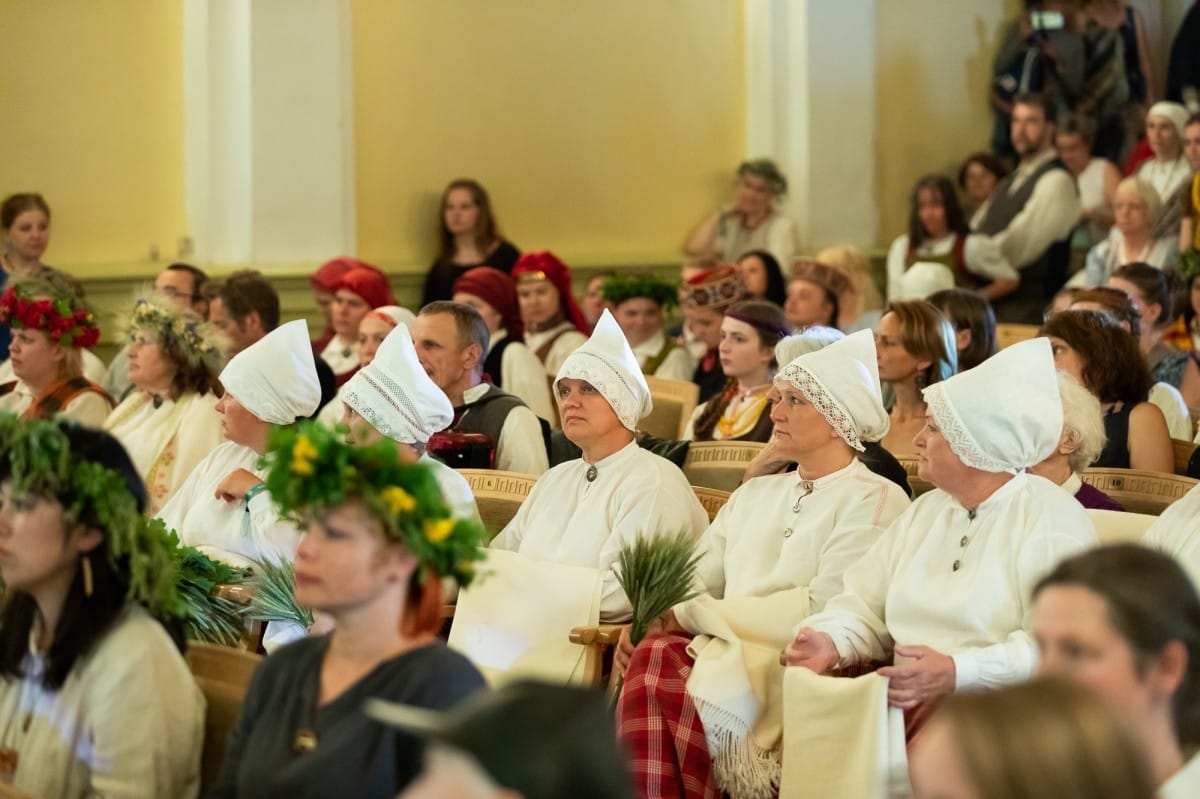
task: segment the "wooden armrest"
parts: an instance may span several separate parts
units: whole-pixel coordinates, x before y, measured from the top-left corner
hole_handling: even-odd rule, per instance
[[[573,628],[570,632],[569,639],[572,643],[588,646],[592,645],[599,646],[616,646],[619,641],[621,633],[628,625],[608,624],[603,624],[595,626],[585,626]]]
[[[212,592],[215,596],[235,602],[242,605],[249,605],[253,598],[255,591],[254,586],[243,584],[233,584],[235,585],[222,584],[214,587]]]

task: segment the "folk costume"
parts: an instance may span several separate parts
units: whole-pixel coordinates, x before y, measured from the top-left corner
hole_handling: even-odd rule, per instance
[[[375,319],[383,322],[393,329],[398,325],[408,326],[415,317],[413,313],[407,309],[400,306],[388,305],[373,309],[367,313],[364,319]],[[331,428],[341,423],[344,409],[343,395],[345,383],[338,390],[337,395],[320,410],[318,417],[319,421]]]
[[[373,266],[362,264],[340,275],[334,286],[334,293],[343,290],[351,292],[361,298],[372,309],[396,304],[387,275]],[[335,333],[318,355],[327,363],[334,373],[336,385],[341,386],[359,367],[359,346],[356,330],[351,341]]]
[[[661,325],[659,330],[644,341],[631,348],[643,374],[687,382],[691,380],[696,365],[689,353],[666,334]],[[674,307],[679,303],[677,289],[673,284],[651,275],[615,276],[606,279],[601,288],[604,299],[615,309],[628,300],[641,298],[651,300],[662,310]]]
[[[737,268],[730,266],[719,266],[697,275],[686,282],[681,291],[681,303],[685,309],[702,309],[722,313],[732,305],[747,298],[745,288]],[[699,401],[702,405],[725,390],[727,381],[721,365],[718,348],[712,347],[701,355],[691,378],[700,388]],[[747,419],[752,427],[757,419],[756,415],[753,420]]]
[[[566,358],[587,340],[589,327],[572,294],[571,279],[568,267],[551,252],[524,253],[517,261],[512,270],[512,275],[518,286],[546,282],[554,286],[559,296],[560,307],[558,313],[548,321],[536,326],[526,322],[524,326],[524,342],[543,364],[547,377],[552,380],[557,374]]]

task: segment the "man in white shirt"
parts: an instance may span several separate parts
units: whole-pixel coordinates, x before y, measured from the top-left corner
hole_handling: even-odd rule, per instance
[[[1054,148],[1055,108],[1043,94],[1023,94],[1016,97],[1011,122],[1011,139],[1020,159],[1017,169],[997,185],[992,195],[971,219],[974,230],[992,237],[1006,259],[1021,272],[1021,282],[1017,290],[993,302],[996,316],[999,322],[1040,323],[1044,306],[1065,280],[1069,249],[1069,236],[1081,217],[1081,206],[1075,181],[1058,158]]]
[[[478,465],[539,476],[548,468],[547,438],[548,429],[520,399],[483,381],[483,360],[490,338],[487,325],[475,309],[460,303],[437,301],[425,306],[410,327],[417,358],[425,372],[446,395],[454,409],[454,419],[448,429],[429,438],[428,452],[453,466],[465,467]],[[486,436],[488,441],[476,444],[455,434],[472,434]]]
[[[556,466],[540,478],[512,521],[493,541],[491,547],[518,552],[542,560],[603,570],[600,620],[623,621],[631,616],[631,604],[616,579],[615,566],[622,546],[640,536],[674,535],[682,531],[696,538],[708,527],[708,517],[680,469],[666,459],[640,448],[634,440],[636,425],[653,409],[649,390],[635,358],[612,314],[605,310],[590,339],[565,360],[554,385],[564,434],[582,450],[582,457]]]

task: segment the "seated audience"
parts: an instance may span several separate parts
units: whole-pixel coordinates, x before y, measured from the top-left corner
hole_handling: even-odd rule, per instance
[[[696,365],[691,355],[665,333],[663,310],[675,306],[678,302],[677,287],[648,273],[630,276],[614,276],[607,279],[602,288],[605,300],[612,304],[614,317],[623,332],[644,374],[690,382]]]
[[[991,154],[979,152],[969,155],[964,161],[958,172],[957,184],[963,195],[963,211],[968,220],[972,219],[977,210],[988,202],[1000,181],[1007,177],[1009,171],[1002,161]]]
[[[910,198],[909,232],[894,239],[887,255],[888,299],[900,297],[900,281],[906,270],[918,262],[935,262],[945,265],[954,276],[955,285],[979,291],[987,298],[994,299],[1014,291],[1020,282],[1020,275],[989,236],[971,232],[950,180],[940,175],[928,175],[917,181]]]
[[[686,281],[680,291],[685,331],[693,341],[703,349],[691,380],[699,386],[699,403],[705,403],[725,390],[727,382],[719,349],[722,341],[722,324],[728,307],[745,299],[744,285],[737,268],[728,266],[721,266],[706,270]]]
[[[1174,197],[1179,187],[1192,177],[1192,171],[1183,155],[1183,135],[1190,115],[1186,108],[1178,103],[1163,101],[1151,105],[1146,115],[1146,137],[1153,157],[1142,163],[1136,174],[1151,185],[1163,201]]]
[[[1162,204],[1155,190],[1146,181],[1132,176],[1123,180],[1118,185],[1114,199],[1114,223],[1106,239],[1095,245],[1087,254],[1083,270],[1071,279],[1070,284],[1077,286],[1102,286],[1119,266],[1134,262],[1145,262],[1159,269],[1174,269],[1178,254],[1176,237],[1154,238],[1153,233],[1156,221],[1162,213]]]
[[[814,260],[797,259],[793,266],[793,272],[788,282],[787,297],[784,307],[785,316],[793,332],[800,332],[811,326],[836,328],[841,314],[841,300],[850,286],[849,278],[840,270]]]
[[[330,317],[334,335],[328,344],[318,355],[333,371],[337,386],[341,386],[359,367],[358,347],[359,325],[367,313],[374,308],[395,305],[395,301],[387,275],[374,267],[365,265],[343,273],[335,285]]]
[[[1094,462],[1102,451],[1105,441],[1105,428],[1100,404],[1097,398],[1066,372],[1058,373],[1060,395],[1062,399],[1064,424],[1062,435],[1056,448],[1046,459],[1030,468],[1031,473],[1043,477],[1061,487],[1076,498],[1084,508],[1120,511],[1125,509],[1105,493],[1082,481],[1080,474]]]
[[[1174,303],[1176,279],[1173,273],[1167,273],[1143,263],[1129,263],[1117,268],[1108,280],[1107,285],[1125,292],[1140,312],[1140,326],[1134,333],[1149,368],[1152,382],[1163,382],[1179,390],[1193,417],[1200,418],[1200,369],[1191,355],[1168,346],[1162,342],[1164,332],[1176,319]]]
[[[1073,177],[1078,190],[1081,208],[1080,225],[1073,240],[1073,247],[1090,248],[1104,239],[1113,223],[1115,194],[1122,175],[1116,165],[1104,158],[1092,156],[1096,130],[1094,121],[1089,117],[1068,113],[1060,119],[1056,129],[1055,146],[1059,158]]]
[[[721,646],[707,649],[696,636],[716,635],[709,615],[772,618],[776,640],[788,640],[793,625],[842,591],[842,575],[910,504],[903,490],[869,470],[857,459],[865,440],[877,440],[887,428],[870,332],[861,332],[786,364],[774,381],[781,398],[773,410],[779,456],[798,462],[798,473],[756,478],[736,490],[696,546],[701,555],[696,574],[704,595],[670,609],[654,626],[657,633],[633,648],[626,627],[615,657],[615,669],[626,672],[617,714],[620,734],[630,752],[639,796],[672,796],[701,795],[766,795],[779,781],[780,767],[776,753],[729,719],[720,685],[687,678],[703,661],[711,669]],[[708,740],[707,748],[682,743]]]
[[[250,270],[236,271],[222,282],[214,297],[209,302],[209,321],[225,338],[226,358],[231,357],[256,342],[280,324],[280,303],[278,294],[272,284],[261,272]]]
[[[422,306],[437,300],[451,300],[454,282],[469,270],[481,266],[489,266],[507,274],[511,272],[520,254],[519,250],[501,235],[488,193],[479,182],[468,179],[458,179],[451,182],[443,192],[440,207],[439,251],[426,278]]]
[[[537,356],[523,342],[523,328],[518,307],[515,283],[510,275],[490,267],[476,267],[455,280],[453,301],[470,306],[480,314],[489,330],[489,339],[483,362],[484,379],[524,401],[537,416],[549,420],[554,419],[554,410],[544,366]]]
[[[765,300],[782,307],[786,301],[786,282],[780,264],[771,253],[765,250],[751,250],[742,254],[735,264],[749,299]]]
[[[1161,411],[1147,400],[1152,381],[1134,341],[1111,317],[1098,311],[1068,310],[1054,315],[1040,328],[1039,335],[1049,338],[1056,366],[1074,378],[1101,401],[1107,442],[1093,466],[1127,468],[1173,473],[1173,458],[1169,431]]]
[[[947,698],[914,747],[909,767],[914,799],[1015,799],[1053,796],[1057,799],[1155,799],[1154,783],[1130,730],[1092,691],[1062,681],[1045,678],[996,691],[957,695]]]
[[[408,326],[415,318],[411,311],[398,306],[381,306],[368,312],[359,324],[358,354],[360,371],[371,363],[383,342],[398,325]],[[337,392],[337,396],[322,407],[317,418],[328,427],[336,427],[343,419],[345,394],[349,380]],[[319,373],[324,362],[317,358],[316,365]],[[322,379],[323,388],[326,381]]]
[[[578,304],[588,327],[587,331],[589,335],[605,309],[612,310],[611,304],[604,299],[602,285],[607,279],[614,276],[614,272],[607,271],[592,275],[586,284],[584,293]]]
[[[399,324],[390,332],[369,361],[348,381],[343,390],[344,414],[340,421],[348,426],[352,443],[367,445],[386,437],[411,450],[435,475],[444,499],[457,518],[478,519],[477,506],[470,486],[462,475],[426,453],[426,444],[432,435],[446,428],[453,419],[453,409],[446,395],[427,375],[419,362],[407,325]]]
[[[540,476],[549,466],[543,423],[522,400],[483,380],[483,358],[490,339],[487,325],[475,309],[459,303],[435,302],[424,307],[410,326],[414,346],[424,371],[446,395],[454,410],[454,419],[447,429],[431,438],[428,449],[437,458],[456,468],[491,468]]]
[[[1200,226],[1196,223],[1200,215],[1200,115],[1193,114],[1189,119],[1184,129],[1183,152],[1192,174],[1191,178],[1183,183],[1174,198],[1165,198],[1164,202],[1168,205],[1168,211],[1173,205],[1179,218],[1178,240],[1179,252],[1184,253],[1200,249]],[[1170,235],[1171,227],[1163,225],[1159,231],[1160,235]]]
[[[907,711],[910,735],[939,698],[958,692],[994,688],[1027,680],[1037,665],[1037,648],[1028,631],[1029,599],[1034,584],[1061,558],[1095,545],[1095,529],[1081,505],[1059,487],[1026,471],[1049,456],[1062,437],[1062,403],[1049,342],[1036,339],[1012,345],[973,369],[926,388],[927,425],[917,438],[920,476],[936,488],[920,497],[844,575],[844,592],[828,600],[823,611],[807,619],[783,655],[789,665],[806,667],[820,674],[895,658],[895,664],[878,670],[889,679],[888,704]]]
[[[187,481],[195,468],[224,438],[214,410],[219,386],[216,375],[222,360],[210,329],[196,314],[153,301],[139,300],[129,320],[128,375],[134,389],[103,422],[103,427],[123,444],[146,484],[150,514],[157,514]]]
[[[1021,94],[1015,98],[1011,123],[1011,139],[1020,159],[1016,171],[1000,182],[989,200],[977,210],[971,225],[972,229],[993,238],[1005,260],[1021,272],[1018,289],[993,304],[999,322],[1038,323],[1045,304],[1064,281],[1069,257],[1069,238],[1080,217],[1080,204],[1074,180],[1058,159],[1053,147],[1056,116],[1055,108],[1045,95]]]
[[[80,799],[103,796],[133,799],[194,798],[199,795],[199,765],[204,732],[204,700],[180,652],[180,630],[163,627],[174,620],[185,601],[178,589],[172,542],[143,518],[147,497],[137,470],[117,441],[104,432],[62,422],[18,421],[8,415],[0,418],[0,523],[5,549],[0,568],[7,595],[0,617],[0,770],[6,787],[40,799]]]
[[[957,372],[957,351],[954,331],[947,320],[935,306],[924,300],[908,300],[888,303],[875,332],[880,379],[891,388],[893,399],[890,410],[890,427],[881,442],[884,448],[896,456],[911,456],[917,454],[914,438],[925,428],[928,410],[923,395],[924,389],[952,376]]]
[[[955,331],[958,366],[959,371],[965,371],[978,365],[998,351],[996,339],[996,320],[990,304],[976,293],[962,289],[947,289],[931,293],[926,299],[941,311],[950,322]]]
[[[567,358],[554,384],[564,435],[582,450],[582,458],[556,466],[539,479],[513,519],[492,542],[491,547],[519,552],[540,559],[605,570],[600,610],[601,621],[621,621],[629,619],[632,606],[616,580],[615,569],[620,548],[638,536],[674,535],[681,531],[697,536],[708,526],[707,516],[680,469],[667,460],[639,447],[634,439],[637,423],[652,410],[650,393],[633,352],[612,315],[605,312],[588,342]]]
[[[365,711],[376,719],[429,742],[421,774],[398,799],[632,799],[626,754],[617,744],[611,711],[601,691],[520,680],[470,699],[451,712],[436,718],[421,710],[378,701],[369,702]]]
[[[100,427],[113,408],[113,401],[101,387],[83,375],[82,351],[98,342],[100,332],[94,314],[65,281],[53,276],[42,278],[15,279],[0,296],[0,321],[11,328],[10,362],[16,380],[0,385],[0,409],[19,415],[23,419],[48,419],[60,414],[88,427]]]
[[[212,415],[227,440],[211,451],[196,467],[187,483],[157,514],[169,528],[176,530],[183,544],[204,549],[211,557],[239,565],[265,560],[291,562],[299,534],[292,522],[281,519],[264,482],[264,472],[258,465],[266,450],[273,425],[289,425],[316,412],[322,396],[305,321],[297,320],[282,325],[232,359],[219,376],[226,391]]]
[[[718,349],[721,367],[727,381],[722,391],[697,407],[688,423],[684,439],[703,441],[720,440],[768,441],[772,437],[771,404],[769,398],[778,364],[775,359],[775,345],[789,334],[782,310],[774,304],[759,300],[734,303],[726,309],[720,327],[720,343]]]
[[[390,799],[420,773],[422,749],[421,742],[370,719],[362,710],[368,699],[375,698],[443,711],[484,687],[483,678],[469,662],[438,639],[443,577],[469,584],[483,529],[476,523],[451,518],[428,467],[400,461],[395,445],[387,440],[359,449],[318,424],[310,423],[277,436],[266,481],[281,513],[300,518],[305,530],[295,554],[295,601],[333,618],[332,633],[300,639],[263,660],[253,676],[228,744],[220,779],[209,795],[216,799],[285,796],[301,799],[335,796]]]
[[[587,321],[571,294],[571,276],[568,267],[551,252],[539,252],[521,255],[512,271],[524,332],[524,342],[543,365],[547,376],[553,378],[567,356],[585,342],[593,324]]]
[[[839,314],[836,327],[846,332],[855,332],[859,330],[870,330],[878,320],[884,304],[875,281],[870,260],[862,250],[852,245],[836,245],[819,250],[814,260],[840,270],[849,278],[849,283],[839,296]]]
[[[712,263],[736,263],[742,255],[752,250],[767,250],[782,268],[791,263],[795,252],[796,238],[794,224],[778,207],[787,192],[787,181],[774,162],[765,158],[747,160],[738,166],[735,197],[716,211],[708,215],[688,234],[683,247],[683,252],[691,258],[707,260]]]
[[[1200,740],[1200,598],[1181,566],[1163,554],[1130,543],[1096,549],[1063,561],[1033,589],[1032,631],[1041,653],[1040,672],[1070,679],[1093,691],[1120,715],[1149,768],[1159,799],[1182,799],[1200,795],[1200,758],[1194,755]]]

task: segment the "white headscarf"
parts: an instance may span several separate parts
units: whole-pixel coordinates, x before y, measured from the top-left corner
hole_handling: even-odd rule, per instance
[[[1059,444],[1063,428],[1063,408],[1049,339],[1041,337],[1009,346],[977,366],[924,389],[924,397],[928,408],[953,452],[968,466],[988,472],[1018,472],[1045,460]]]
[[[399,324],[382,342],[373,360],[348,380],[341,394],[342,401],[358,413],[384,436],[402,443],[425,444],[433,434],[446,428],[453,419],[453,408],[447,396],[428,376],[420,364],[407,325]]]
[[[877,441],[887,434],[890,422],[882,401],[874,336],[871,331],[863,330],[793,360],[784,367],[775,378],[775,386],[790,385],[800,391],[818,409],[833,428],[852,448],[862,452],[865,448],[863,442]]]
[[[220,375],[220,383],[244,407],[260,420],[273,424],[291,424],[299,418],[311,416],[317,410],[322,396],[307,326],[305,320],[296,320],[280,326],[233,357]]]
[[[593,386],[605,398],[624,427],[632,431],[636,430],[638,421],[650,413],[653,407],[649,389],[637,360],[619,326],[609,311],[605,308],[590,338],[565,359],[555,379],[555,388],[563,378],[584,380]]]
[[[385,305],[370,310],[366,315],[367,317],[374,316],[380,317],[386,321],[390,321],[393,326],[400,325],[410,325],[415,318],[415,314],[406,308],[393,305]]]
[[[891,299],[924,299],[935,292],[955,288],[955,279],[952,270],[944,264],[933,262],[916,262],[906,269],[899,281],[899,289],[897,295]]]
[[[1146,117],[1147,121],[1154,116],[1161,116],[1171,121],[1174,125],[1180,138],[1182,137],[1190,115],[1186,107],[1179,103],[1167,101],[1161,101],[1152,105],[1147,112]]]

